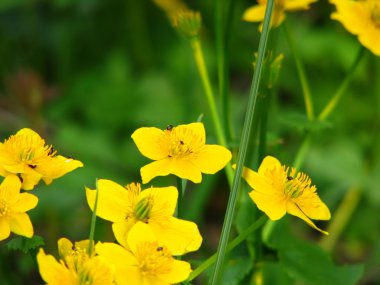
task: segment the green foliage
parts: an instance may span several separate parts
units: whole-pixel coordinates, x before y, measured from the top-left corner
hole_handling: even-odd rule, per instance
[[[18,251],[17,250],[24,252],[25,254],[31,252],[35,253],[38,249],[39,248],[45,245],[44,240],[41,236],[35,235],[31,238],[21,237],[15,237],[11,240],[7,242],[7,246],[8,250]]]

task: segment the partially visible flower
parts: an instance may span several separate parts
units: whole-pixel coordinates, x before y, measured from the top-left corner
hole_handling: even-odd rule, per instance
[[[331,14],[331,18],[341,22],[346,29],[351,33],[357,36],[360,43],[376,55],[380,56],[380,0],[363,0],[359,1],[347,0],[330,0],[330,2],[336,6],[337,11]]]
[[[0,144],[0,176],[6,176],[10,174],[15,174],[19,176],[22,182],[21,188],[25,190],[31,190],[38,184],[41,179],[47,184],[51,184],[52,180],[60,177],[67,173],[72,171],[77,168],[83,166],[82,162],[71,158],[67,158],[57,154],[51,145],[45,145],[45,142],[37,133],[30,129],[24,128],[19,131],[14,135]]]
[[[114,271],[112,266],[105,259],[94,254],[93,253],[90,257],[88,253],[89,240],[78,242],[76,242],[74,246],[67,238],[61,238],[58,242],[60,260],[58,261],[51,255],[46,255],[42,247],[37,255],[37,261],[39,266],[39,270],[43,280],[49,285],[109,285],[114,284]]]
[[[28,210],[35,208],[38,202],[38,198],[34,195],[27,193],[20,193],[21,181],[16,175],[8,175],[3,181],[0,186],[0,241],[8,238],[11,232],[23,236],[31,238],[33,235],[33,227],[29,217],[26,213]]]
[[[189,11],[182,11],[177,13],[174,19],[174,27],[185,37],[190,39],[198,36],[201,26],[202,22],[201,20],[201,16],[199,12]]]
[[[165,244],[174,255],[181,255],[187,252],[194,251],[198,249],[203,241],[196,224],[192,222],[179,219],[173,217],[178,197],[178,190],[174,187],[151,188],[141,191],[140,184],[129,184],[125,188],[113,181],[100,179],[98,182],[98,198],[96,215],[106,220],[113,222],[112,228],[117,241],[123,246],[128,247],[127,242],[128,234],[139,221],[146,223],[156,235],[160,243]],[[97,191],[86,188],[87,201],[92,211],[93,210]]]
[[[309,9],[309,5],[318,0],[275,0],[274,8],[272,14],[271,23],[271,27],[277,28],[282,22],[285,18],[285,11],[292,11],[305,10]],[[267,3],[267,0],[257,0],[258,4],[249,8],[244,12],[243,16],[243,20],[250,22],[263,22]]]
[[[252,170],[244,167],[243,177],[248,183],[253,190],[249,195],[258,208],[267,214],[271,220],[278,220],[283,217],[286,213],[296,216],[302,219],[310,226],[324,234],[329,234],[319,228],[310,220],[329,220],[331,216],[328,208],[320,199],[316,192],[316,187],[312,185],[309,177],[305,174],[301,172],[297,173],[295,169],[286,166],[282,166],[276,158],[267,155],[260,166],[258,172]]]
[[[115,280],[118,285],[166,285],[179,283],[187,279],[191,271],[190,263],[183,261],[174,259],[169,249],[154,235],[149,226],[139,221],[131,231],[127,241],[129,248],[127,249],[119,245],[112,243],[98,243],[96,246],[96,252],[115,266]]]
[[[153,127],[145,127],[137,129],[132,135],[132,138],[141,153],[145,156],[155,161],[141,168],[141,173],[143,184],[147,183],[156,176],[164,176],[173,174],[181,178],[190,180],[195,183],[200,183],[202,179],[201,173],[213,174],[222,169],[231,160],[231,152],[224,147],[217,145],[209,145],[205,144],[205,130],[202,123],[193,123],[186,125],[181,125],[174,127],[170,125],[164,130]]]

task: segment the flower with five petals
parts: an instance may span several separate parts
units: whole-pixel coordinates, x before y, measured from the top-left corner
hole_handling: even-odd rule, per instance
[[[122,246],[127,247],[127,240],[130,230],[139,222],[143,222],[147,224],[158,238],[159,242],[165,244],[174,255],[181,255],[187,252],[198,250],[202,242],[202,238],[195,223],[173,217],[178,197],[178,190],[174,187],[149,188],[141,192],[140,184],[132,183],[124,187],[112,181],[101,179],[97,182],[98,188],[98,197],[96,215],[106,220],[113,222],[112,228],[116,239]],[[87,203],[93,211],[97,191],[86,188]]]
[[[170,251],[167,246],[157,239],[150,227],[142,222],[138,222],[128,236],[127,243],[129,247],[126,248],[114,243],[97,243],[96,250],[100,257],[103,257],[115,266],[115,280],[118,285],[163,285],[176,284],[187,279],[191,272],[190,263],[183,261],[174,259]]]
[[[35,185],[37,185],[42,178],[46,184],[50,184],[52,180],[60,177],[67,173],[72,171],[77,168],[83,166],[82,162],[56,154],[56,151],[50,146],[45,144],[45,142],[37,133],[30,129],[24,128],[19,131],[14,135],[0,144],[0,176],[6,176],[13,173],[20,176],[22,183],[22,189],[27,190],[33,189]]]
[[[0,186],[0,241],[8,238],[11,232],[23,236],[31,238],[33,235],[33,227],[29,217],[26,213],[29,210],[35,208],[38,202],[38,198],[34,195],[27,193],[20,193],[21,181],[16,175],[8,175],[3,181]]]
[[[218,145],[209,145],[205,143],[205,130],[202,123],[192,123],[187,125],[181,125],[174,127],[170,125],[164,130],[153,127],[145,127],[137,129],[132,135],[132,138],[141,153],[145,156],[155,161],[141,168],[142,183],[147,183],[156,176],[164,176],[173,174],[181,178],[190,180],[195,183],[200,183],[202,179],[201,173],[213,174],[222,169],[231,160],[231,152],[227,149]]]
[[[303,220],[310,226],[324,234],[329,234],[319,228],[310,220],[329,220],[331,216],[328,208],[321,200],[316,192],[316,187],[312,185],[309,177],[305,174],[301,172],[297,173],[294,168],[290,169],[287,166],[281,165],[277,159],[271,156],[266,156],[260,166],[258,172],[256,172],[248,168],[244,168],[243,177],[253,190],[249,194],[250,197],[260,210],[266,213],[271,220],[278,220],[283,217],[286,213],[299,217]]]

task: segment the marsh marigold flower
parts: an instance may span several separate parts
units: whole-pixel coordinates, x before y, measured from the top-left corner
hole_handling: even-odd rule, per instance
[[[22,189],[27,190],[33,189],[35,185],[37,185],[42,178],[46,184],[50,184],[52,180],[58,178],[71,171],[84,165],[80,161],[62,156],[57,154],[51,145],[45,145],[45,142],[37,133],[30,129],[24,128],[19,131],[14,135],[0,144],[0,176],[6,176],[13,173],[20,176],[22,183]]]
[[[98,243],[96,246],[96,252],[115,266],[115,280],[118,285],[163,285],[176,284],[187,279],[191,271],[190,264],[184,261],[173,259],[170,249],[157,238],[149,226],[139,221],[127,237],[128,249],[113,243]]]
[[[33,235],[33,227],[29,217],[26,213],[28,210],[35,208],[38,202],[38,198],[32,194],[26,193],[20,193],[21,181],[16,175],[8,175],[3,181],[0,186],[0,241],[8,238],[11,232],[23,236],[31,238]]]
[[[122,245],[127,247],[127,239],[129,231],[140,221],[146,223],[157,236],[159,241],[166,245],[174,255],[180,255],[188,252],[197,250],[201,245],[202,239],[196,224],[192,222],[179,219],[173,217],[178,197],[178,190],[174,187],[151,188],[141,191],[140,184],[130,184],[124,187],[112,181],[102,179],[98,181],[98,198],[96,215],[106,220],[113,222],[112,228],[117,241]],[[87,202],[93,211],[97,191],[86,188]]]
[[[360,43],[376,55],[380,57],[380,0],[363,0],[359,1],[347,0],[330,0],[336,7],[337,11],[332,14],[331,18],[341,22],[346,29],[351,33],[357,36]]]
[[[37,255],[37,261],[39,266],[39,270],[42,278],[48,285],[114,285],[114,271],[112,266],[105,259],[94,254],[89,255],[88,252],[89,240],[73,243],[66,238],[62,238],[58,241],[58,245],[60,260],[58,261],[51,255],[46,255],[42,247]]]
[[[275,28],[281,24],[285,18],[285,11],[292,11],[305,10],[309,9],[309,5],[318,0],[275,0],[274,8],[272,13],[271,26]],[[267,0],[258,0],[258,5],[253,6],[249,8],[244,12],[243,16],[243,20],[250,22],[263,22],[267,3]]]
[[[309,177],[305,174],[301,172],[297,173],[295,169],[282,165],[275,157],[266,156],[260,166],[258,172],[252,170],[244,167],[243,177],[253,190],[249,195],[258,208],[267,214],[271,220],[277,220],[281,218],[287,213],[298,217],[302,219],[309,225],[315,229],[327,235],[328,233],[318,228],[311,220],[330,220],[330,212],[326,205],[321,201],[316,192],[316,187],[312,185]]]
[[[181,178],[190,180],[195,183],[200,183],[202,179],[201,173],[213,174],[222,169],[231,160],[231,152],[224,147],[217,145],[209,145],[205,144],[205,130],[202,123],[193,123],[186,125],[181,125],[174,127],[170,125],[164,130],[153,127],[145,127],[137,129],[132,135],[132,138],[141,153],[150,159],[155,161],[141,168],[141,173],[143,184],[147,183],[156,176],[164,176],[173,174]]]

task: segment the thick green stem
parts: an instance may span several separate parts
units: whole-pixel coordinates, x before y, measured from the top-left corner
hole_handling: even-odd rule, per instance
[[[253,223],[243,232],[228,244],[227,248],[227,252],[229,252],[237,246],[242,242],[253,232],[258,229],[264,224],[267,219],[267,216],[263,216],[257,220]],[[193,271],[191,273],[187,281],[191,281],[201,274],[203,272],[208,268],[215,263],[218,254],[214,254],[206,260]]]
[[[258,51],[258,58],[256,68],[253,77],[247,110],[246,116],[243,128],[242,136],[237,159],[237,166],[233,181],[232,187],[229,198],[225,217],[217,253],[217,258],[214,270],[211,279],[211,284],[214,285],[221,284],[220,280],[221,280],[223,272],[223,266],[226,254],[226,250],[236,206],[237,199],[239,192],[242,173],[247,151],[252,123],[261,76],[262,69],[266,46],[268,40],[270,27],[270,21],[274,4],[274,0],[268,0],[264,20],[262,33],[260,39]]]
[[[93,248],[94,234],[95,233],[96,217],[97,208],[99,191],[98,186],[98,179],[96,179],[96,193],[95,202],[92,215],[91,222],[90,232],[89,239],[88,255],[91,256]]]
[[[295,48],[293,39],[288,29],[288,27],[286,21],[283,24],[286,37],[290,49],[293,55],[295,61],[296,67],[302,88],[306,111],[308,120],[310,121],[314,120],[314,110],[310,88],[306,75],[302,62]]]
[[[191,38],[191,46],[193,50],[195,62],[202,82],[203,87],[210,110],[212,119],[219,144],[226,147],[228,146],[225,136],[217,109],[216,105],[207,70],[200,41],[198,37]],[[228,181],[229,181],[229,185],[232,185],[233,175],[232,167],[229,163],[225,168],[226,173]]]
[[[365,52],[365,47],[361,46],[354,61],[351,66],[345,78],[337,90],[318,117],[318,120],[325,120],[332,112],[340,101],[351,81],[354,73],[356,71],[357,67],[361,61],[361,60],[364,56]]]

